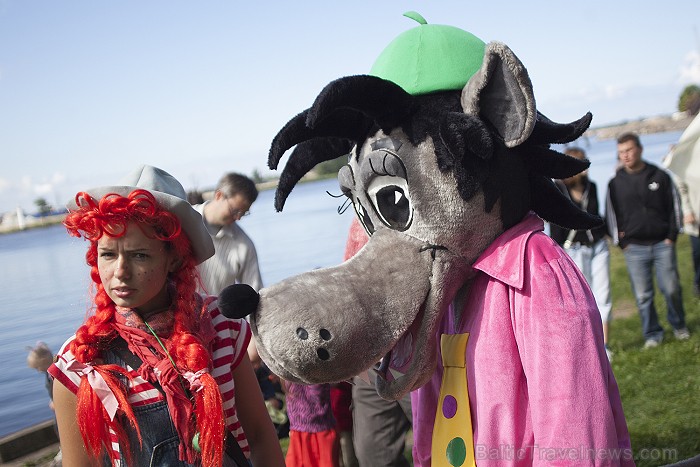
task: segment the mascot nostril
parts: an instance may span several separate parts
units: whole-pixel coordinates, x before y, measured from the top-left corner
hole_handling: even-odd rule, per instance
[[[255,312],[257,308],[260,299],[259,295],[253,288],[246,284],[233,284],[223,289],[219,296],[219,309],[224,316],[230,319],[241,319]]]
[[[316,351],[319,358],[320,359],[324,361],[328,360],[330,358],[330,354],[329,353],[326,349],[322,348],[318,348],[317,351]]]
[[[309,337],[308,331],[302,327],[298,327],[295,332],[298,338],[302,340],[307,340]],[[319,331],[320,338],[324,341],[328,341],[333,337],[330,331],[322,327]],[[327,358],[321,358],[325,360]]]

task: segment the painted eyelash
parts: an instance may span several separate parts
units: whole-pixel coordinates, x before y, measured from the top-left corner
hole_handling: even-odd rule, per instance
[[[339,215],[343,214],[349,209],[352,204],[352,203],[351,199],[344,194],[335,195],[331,193],[328,191],[325,192],[330,196],[334,198],[340,198],[346,196],[346,198],[340,206],[338,206],[337,211]]]
[[[341,215],[345,213],[352,205],[352,201],[348,198],[338,207],[337,211],[339,215]]]

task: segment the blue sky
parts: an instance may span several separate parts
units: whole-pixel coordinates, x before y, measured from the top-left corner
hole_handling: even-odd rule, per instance
[[[379,53],[394,37],[417,24],[401,15],[408,10],[418,10],[429,22],[464,28],[486,41],[496,40],[506,43],[525,64],[533,82],[538,109],[555,121],[570,121],[590,110],[594,115],[593,126],[674,112],[681,89],[689,83],[700,83],[700,1],[667,1],[509,2],[356,0],[352,1],[261,2],[156,0],[89,1],[85,0],[0,0],[0,213],[20,207],[34,213],[34,200],[41,196],[54,206],[63,204],[80,189],[113,183],[142,162],[159,166],[176,176],[186,188],[211,188],[225,171],[267,174],[266,155],[272,137],[292,116],[309,106],[323,86],[337,77],[368,72]]]

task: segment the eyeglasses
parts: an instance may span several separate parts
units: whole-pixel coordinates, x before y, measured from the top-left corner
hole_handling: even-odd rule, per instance
[[[230,200],[233,198],[227,197],[226,196],[228,210],[231,217],[237,219],[237,218],[241,218],[249,215],[251,211],[247,210],[243,211],[243,210],[237,208],[233,208],[231,205]]]
[[[250,215],[250,211],[246,211],[242,212],[241,210],[237,209],[231,209],[229,206],[229,212],[232,217],[244,217]]]

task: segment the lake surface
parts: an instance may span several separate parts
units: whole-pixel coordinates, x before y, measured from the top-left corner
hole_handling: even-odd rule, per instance
[[[70,237],[61,225],[40,229],[34,229],[0,236],[0,369],[0,437],[53,417],[42,375],[26,366],[27,347],[42,339],[55,352],[83,321],[89,308],[90,283],[84,257],[87,245],[83,240]],[[344,198],[334,198],[325,193],[340,194],[336,179],[298,185],[289,197],[282,213],[275,212],[273,206],[274,190],[261,192],[251,211],[240,223],[256,244],[264,285],[270,285],[290,276],[319,267],[326,267],[341,263],[348,229],[354,213],[351,209],[339,216],[337,209]],[[604,197],[608,180],[613,176],[616,163],[616,144],[614,140],[604,141],[579,141],[591,161],[589,177],[599,185],[599,196]],[[680,136],[680,132],[642,136],[645,159],[657,164]]]
[[[43,376],[26,365],[27,347],[41,340],[47,343],[53,352],[57,352],[63,343],[82,323],[88,311],[90,295],[89,269],[85,262],[86,242],[69,236],[62,225],[50,226],[0,236],[0,369],[0,437],[53,417]],[[351,209],[339,216],[337,209],[344,198],[334,198],[325,193],[340,194],[337,181],[333,179],[297,185],[287,202],[284,211],[278,214],[273,207],[274,190],[261,192],[249,215],[239,223],[255,242],[264,284],[269,285],[293,275],[319,267],[332,266],[342,261],[348,231],[354,213]]]

